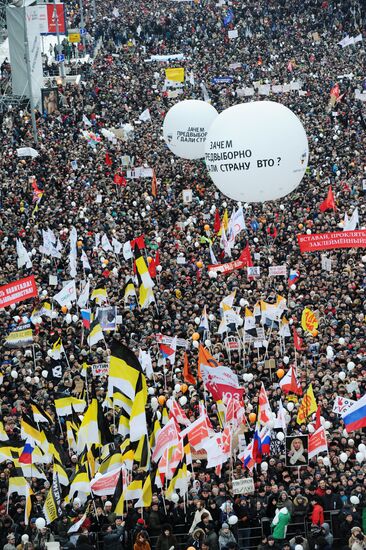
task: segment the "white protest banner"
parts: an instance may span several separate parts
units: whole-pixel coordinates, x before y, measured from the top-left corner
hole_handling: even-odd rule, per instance
[[[239,454],[241,454],[245,451],[246,445],[245,435],[243,434],[238,434],[238,450]]]
[[[365,102],[366,100],[366,93],[362,92],[362,93],[358,90],[356,90],[355,93],[355,99],[360,101]]]
[[[49,285],[52,286],[57,286],[58,282],[58,280],[57,275],[55,275],[49,274]]]
[[[146,122],[151,121],[151,119],[150,110],[147,108],[141,113],[139,117],[139,121]]]
[[[151,178],[152,178],[153,174],[153,169],[149,167],[135,167],[134,169],[128,170],[126,172],[126,178],[129,179]]]
[[[241,349],[241,343],[239,338],[233,336],[229,336],[231,337],[227,337],[224,341],[224,344],[227,352]]]
[[[332,411],[333,412],[340,415],[346,412],[355,402],[354,400],[349,399],[342,396],[337,395],[335,399]]]
[[[155,337],[157,343],[159,343],[169,345],[173,342],[174,338],[169,336],[166,336],[162,334],[156,334]],[[178,338],[176,342],[177,347],[181,347],[188,348],[188,341],[184,339]]]
[[[264,95],[268,96],[269,95],[271,90],[271,86],[266,84],[267,85],[260,85],[258,89],[258,94],[260,95]]]
[[[97,364],[93,364],[91,365],[92,369],[92,375],[95,376],[107,376],[109,373],[109,367],[108,363],[101,363]]]
[[[242,479],[232,480],[232,486],[233,494],[235,495],[250,494],[254,494],[255,491],[254,486],[254,482],[252,478],[240,478]]]
[[[269,276],[287,276],[287,269],[286,265],[280,265],[278,266],[270,266],[269,269]]]
[[[228,33],[228,37],[229,39],[233,39],[238,38],[238,30],[236,29],[232,30],[229,30]]]
[[[283,86],[281,85],[272,85],[272,92],[276,94],[284,92],[283,91]]]
[[[17,149],[17,156],[19,157],[30,156],[33,158],[37,157],[39,154],[34,148],[30,147],[23,147]]]
[[[70,280],[65,283],[64,286],[60,292],[55,295],[54,295],[53,299],[57,301],[61,307],[62,306],[63,306],[77,300],[75,280]]]
[[[192,202],[192,190],[190,189],[183,189],[182,193],[183,203],[188,203]]]
[[[183,256],[178,256],[176,261],[178,265],[185,265],[187,262],[185,257]]]
[[[185,58],[184,54],[180,53],[182,54],[174,54],[156,55],[152,55],[149,60],[145,60],[145,62],[151,62],[153,61],[164,62],[172,60],[182,60]]]
[[[322,254],[321,257],[321,266],[323,270],[330,272],[332,271],[332,262],[330,258],[329,258],[324,254]]]
[[[249,266],[251,267],[247,267],[247,271],[248,277],[260,277],[260,267],[258,266]]]

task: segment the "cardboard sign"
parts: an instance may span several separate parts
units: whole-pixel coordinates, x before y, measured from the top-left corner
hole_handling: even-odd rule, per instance
[[[260,277],[260,267],[258,266],[249,266],[248,265],[247,270],[248,277]]]
[[[188,203],[192,202],[192,190],[190,189],[184,189],[182,192],[183,203]]]
[[[228,37],[229,39],[233,39],[238,38],[238,30],[236,29],[232,30],[229,30],[228,33]]]
[[[269,267],[269,276],[287,276],[287,269],[286,265],[280,265],[278,266],[273,266]]]
[[[92,369],[92,375],[95,376],[107,376],[109,373],[109,367],[108,363],[98,363],[100,364],[95,364],[91,365]]]
[[[335,413],[340,415],[346,412],[355,402],[356,401],[340,396],[337,395],[335,399],[332,411]]]
[[[10,306],[11,304],[18,303],[38,295],[38,291],[35,280],[34,275],[27,277],[0,287],[0,308],[4,308]]]
[[[232,480],[232,486],[233,494],[235,495],[250,494],[254,494],[255,490],[254,486],[254,482],[252,478],[240,478],[242,479]]]
[[[155,337],[157,343],[159,343],[169,345],[173,342],[173,337],[162,335],[164,334],[156,334]],[[188,348],[188,341],[184,339],[178,338],[177,341],[177,347],[181,347]]]
[[[322,255],[321,258],[321,266],[323,270],[330,272],[332,271],[332,263],[331,259],[326,256],[327,255]]]

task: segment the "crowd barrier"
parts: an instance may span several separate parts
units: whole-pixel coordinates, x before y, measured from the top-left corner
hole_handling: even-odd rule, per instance
[[[236,529],[235,535],[237,539],[239,550],[256,550],[263,536],[271,534],[271,519],[264,517],[261,520],[261,525],[257,527],[243,528]],[[342,543],[339,537],[339,530],[341,522],[339,520],[339,511],[324,511],[325,522],[330,525],[330,529],[334,537],[333,549],[338,550],[344,547],[344,542]],[[289,540],[298,534],[307,537],[311,528],[311,524],[306,516],[302,522],[292,522],[287,526],[286,539]],[[178,547],[174,550],[186,550],[189,545],[188,542],[189,537],[187,524],[179,524],[174,526],[174,534],[178,543]],[[96,533],[93,543],[96,550],[108,550],[103,543],[103,538]],[[150,536],[151,549],[155,550],[158,536]],[[71,547],[61,545],[61,548],[67,550]],[[119,548],[123,549],[122,544]]]

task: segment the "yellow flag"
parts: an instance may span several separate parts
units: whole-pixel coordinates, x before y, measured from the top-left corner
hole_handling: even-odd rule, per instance
[[[314,312],[308,308],[306,307],[305,307],[302,313],[301,321],[301,325],[304,331],[309,332],[312,336],[316,336],[318,333],[317,329],[319,324],[318,320]]]
[[[166,79],[171,81],[178,82],[184,82],[184,78],[185,74],[184,68],[167,68],[166,70],[165,68]]]
[[[297,424],[303,424],[307,419],[310,415],[317,411],[317,405],[313,391],[312,384],[310,384],[302,400],[298,411],[297,420]]]
[[[222,220],[222,224],[225,230],[226,231],[227,231],[229,223],[228,211],[229,210],[225,209]]]

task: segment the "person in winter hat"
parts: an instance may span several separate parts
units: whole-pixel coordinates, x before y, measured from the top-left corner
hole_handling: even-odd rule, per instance
[[[223,548],[227,547],[230,542],[231,542],[235,543],[236,541],[235,537],[233,534],[230,530],[229,526],[227,523],[223,523],[221,528],[219,532],[219,544],[220,550],[223,550]]]

